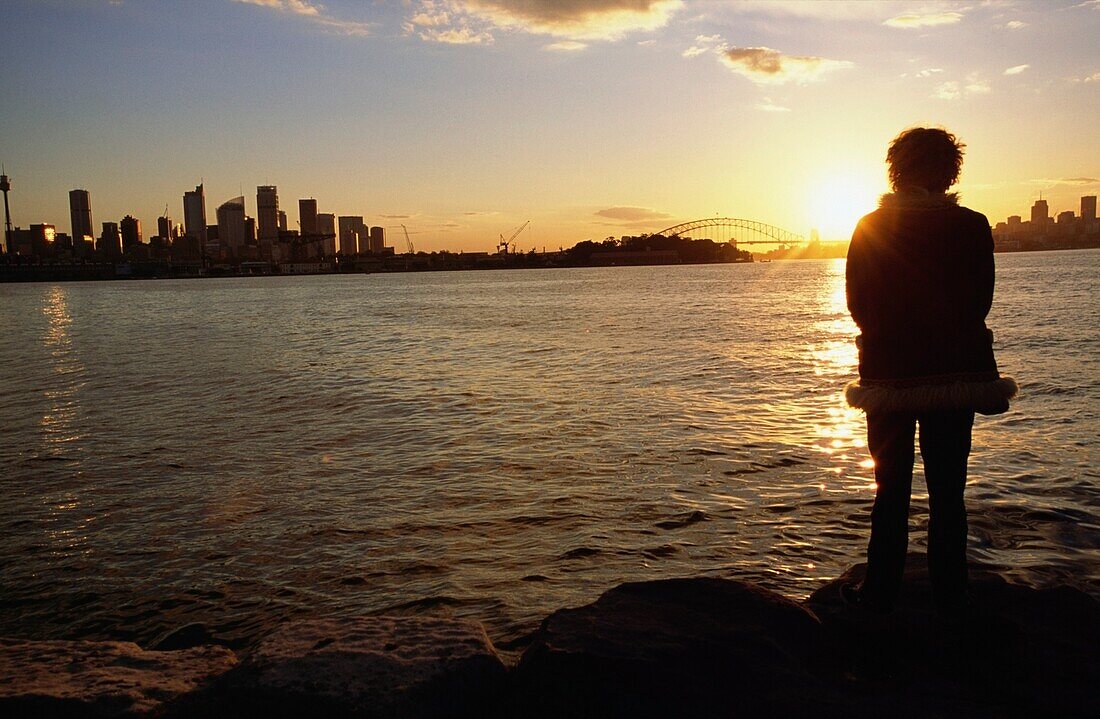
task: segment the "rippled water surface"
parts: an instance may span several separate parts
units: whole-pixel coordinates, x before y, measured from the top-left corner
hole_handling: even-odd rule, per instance
[[[844,309],[843,260],[743,265],[56,284],[0,285],[0,635],[115,638],[147,642],[165,630],[196,620],[230,643],[247,644],[282,619],[307,614],[353,615],[381,611],[439,612],[480,618],[505,646],[557,607],[586,602],[621,581],[702,574],[746,578],[801,597],[862,557],[873,490],[861,415],[844,406],[840,391],[855,373],[854,328]],[[972,557],[1005,567],[1015,581],[1037,585],[1067,582],[1099,595],[1100,251],[998,255],[998,293],[991,319],[1002,370],[1019,378],[1024,394],[1008,414],[978,420],[968,493]],[[915,501],[913,544],[924,545],[924,496]]]

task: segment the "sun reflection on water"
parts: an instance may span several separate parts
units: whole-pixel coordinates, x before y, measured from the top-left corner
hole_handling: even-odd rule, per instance
[[[849,491],[855,486],[861,491],[867,486],[865,477],[845,476],[857,469],[867,470],[874,467],[865,456],[864,421],[861,412],[846,405],[840,389],[857,374],[858,356],[855,339],[859,332],[847,312],[845,278],[845,260],[839,259],[832,262],[826,273],[816,300],[821,319],[815,323],[813,335],[815,341],[808,347],[815,374],[827,382],[831,380],[837,385],[837,391],[829,394],[829,405],[823,412],[824,420],[816,425],[817,449],[830,458],[837,488]]]

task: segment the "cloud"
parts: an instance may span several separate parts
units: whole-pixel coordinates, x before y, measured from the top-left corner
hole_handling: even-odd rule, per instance
[[[326,13],[323,6],[304,0],[232,0],[234,2],[262,7],[301,18],[332,33],[354,36],[365,36],[371,33],[372,23],[344,20],[332,16]]]
[[[1005,76],[1017,75],[1022,73],[1031,66],[1028,64],[1023,64],[1015,66],[1006,69],[1003,73]]]
[[[716,48],[722,41],[721,35],[697,35],[692,46],[683,51],[682,56],[686,58],[691,58],[708,53]]]
[[[914,73],[914,76],[920,78],[924,78],[932,76],[932,75],[942,73],[944,70],[941,68],[926,68]]]
[[[656,220],[666,220],[671,219],[672,215],[647,208],[628,206],[615,206],[594,212],[596,216],[626,223],[644,223]]]
[[[1007,22],[1004,27],[1011,30],[1017,30],[1027,26],[1029,24],[1022,21],[1016,20]]]
[[[773,85],[791,83],[804,84],[821,80],[825,74],[838,70],[854,67],[852,62],[811,56],[784,55],[780,51],[765,47],[723,47],[720,51],[721,61],[732,71],[745,77],[758,84]]]
[[[755,105],[756,109],[767,112],[779,113],[790,112],[790,108],[773,103],[772,98],[764,98],[762,102]]]
[[[382,214],[378,216],[384,219],[411,219],[415,215],[405,214]]]
[[[418,0],[412,14],[405,21],[406,34],[415,34],[428,41],[447,42],[442,38],[458,36],[480,39],[476,42],[491,42],[495,31],[511,31],[565,38],[575,41],[594,40],[616,40],[632,32],[652,31],[665,26],[683,4],[683,0]]]
[[[884,14],[884,4],[865,0],[739,0],[729,5],[732,11],[747,14],[758,14],[782,17],[791,17],[837,21],[852,21],[879,20]]]
[[[543,48],[544,50],[560,52],[575,52],[584,50],[589,46],[585,43],[571,40],[564,40],[545,45]]]
[[[991,88],[977,73],[972,73],[963,81],[949,81],[941,84],[934,89],[933,97],[944,100],[954,100],[973,95],[987,94],[991,92]]]
[[[886,26],[903,29],[913,29],[925,27],[931,27],[955,24],[963,20],[963,15],[957,12],[925,13],[924,14],[908,13],[893,17],[883,22]]]
[[[1060,185],[1073,186],[1088,186],[1100,184],[1100,179],[1088,177],[1075,177],[1071,178],[1060,178],[1056,179],[1046,178],[1040,178],[1031,180],[1031,184],[1046,186]]]

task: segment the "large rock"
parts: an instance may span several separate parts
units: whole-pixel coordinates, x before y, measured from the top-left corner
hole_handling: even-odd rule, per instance
[[[538,716],[681,716],[693,712],[701,716],[793,716],[806,711],[822,717],[838,697],[816,674],[822,667],[821,627],[816,617],[798,603],[747,583],[713,578],[695,578],[624,584],[605,593],[595,603],[575,609],[559,610],[545,620],[517,667],[516,680],[523,714]]]
[[[426,617],[373,616],[349,620],[306,620],[285,625],[260,642],[220,696],[223,708],[226,700],[245,714],[260,716],[323,716],[390,717],[492,716],[499,711],[506,684],[506,671],[480,623],[463,620]]]
[[[232,651],[221,647],[201,647],[175,652],[147,651],[130,642],[58,641],[31,641],[0,638],[0,715],[7,717],[140,717],[160,715],[168,707],[232,668],[238,662]]]
[[[930,715],[953,717],[1053,716],[1066,717],[1100,717],[1100,602],[1086,594],[1067,587],[1036,589],[1013,585],[989,569],[973,565],[971,572],[972,608],[962,616],[946,619],[934,615],[926,558],[913,553],[908,558],[903,592],[896,610],[888,615],[875,615],[853,610],[840,601],[839,586],[846,582],[859,583],[865,572],[865,564],[857,565],[812,595],[807,603],[820,618],[838,662],[845,662],[850,688],[857,699],[875,698]]]

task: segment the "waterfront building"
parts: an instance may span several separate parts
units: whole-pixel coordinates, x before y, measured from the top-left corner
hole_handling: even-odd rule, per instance
[[[1031,209],[1031,231],[1041,233],[1045,231],[1050,218],[1047,200],[1039,199],[1034,204]]]
[[[299,199],[299,224],[300,232],[303,237],[307,237],[318,233],[317,224],[317,203],[315,199],[312,198],[308,199]]]
[[[11,222],[8,196],[11,189],[11,185],[10,178],[5,174],[0,174],[0,190],[3,194],[4,198],[5,222],[4,238],[3,247],[0,247],[0,251],[14,252],[12,223]]]
[[[257,236],[261,249],[261,253],[264,259],[270,259],[272,247],[278,243],[280,224],[278,198],[276,186],[257,186]]]
[[[336,216],[332,213],[319,213],[316,217],[316,234],[324,238],[322,242],[323,252],[323,256],[328,257],[333,257],[336,253]]]
[[[369,251],[369,231],[365,225],[362,216],[340,216],[338,220],[340,247],[340,252],[345,255],[354,255],[361,251]]]
[[[1094,234],[1100,231],[1100,225],[1097,220],[1097,196],[1082,196],[1080,202],[1080,214],[1081,218],[1082,232],[1086,234]]]
[[[186,236],[190,238],[200,247],[205,245],[207,241],[207,227],[204,188],[203,184],[199,184],[194,191],[185,192],[183,197],[184,217],[184,231]]]
[[[72,236],[73,240],[81,240],[86,237],[94,237],[90,204],[90,193],[83,189],[74,189],[69,192],[69,198]]]
[[[384,238],[385,234],[383,228],[379,226],[372,226],[369,231],[370,239],[370,251],[373,253],[383,253],[385,246]]]
[[[126,215],[119,224],[119,227],[121,232],[122,250],[124,254],[141,245],[143,240],[141,225],[140,220],[130,215]]]
[[[288,232],[288,220],[287,213],[283,210],[278,210],[278,228],[280,233]]]
[[[248,244],[249,229],[246,222],[244,196],[239,196],[225,202],[216,209],[218,245],[228,254],[233,257],[238,256],[243,248]]]
[[[118,223],[110,222],[104,222],[102,225],[102,231],[97,245],[97,249],[108,258],[118,257],[121,253],[121,232]]]
[[[158,231],[157,236],[164,240],[166,243],[172,239],[173,231],[173,224],[169,216],[167,215],[158,218]]]

